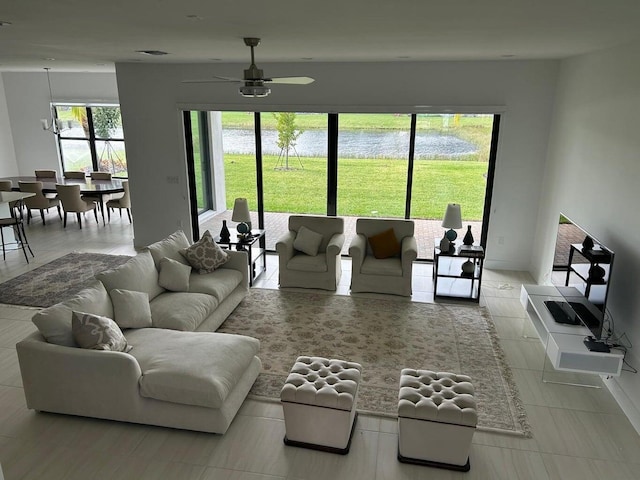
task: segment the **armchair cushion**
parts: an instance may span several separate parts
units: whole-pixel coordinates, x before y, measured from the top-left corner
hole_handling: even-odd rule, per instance
[[[383,259],[398,256],[401,251],[401,246],[396,237],[393,228],[390,228],[380,233],[372,236],[368,238],[374,257],[378,259]]]
[[[293,245],[295,249],[304,253],[310,256],[316,256],[323,239],[323,235],[310,229],[305,226],[301,226],[298,231],[295,239]]]
[[[81,348],[127,352],[133,348],[128,345],[127,341],[116,322],[109,318],[88,313],[73,311],[72,322],[72,330],[74,339]]]

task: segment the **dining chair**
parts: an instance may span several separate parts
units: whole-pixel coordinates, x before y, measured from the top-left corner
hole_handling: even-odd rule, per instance
[[[41,169],[37,169],[36,168],[35,173],[36,178],[57,178],[57,173],[55,170]]]
[[[131,206],[129,190],[129,184],[128,180],[122,181],[122,185],[124,189],[124,193],[120,196],[116,198],[113,198],[106,203],[106,206],[108,215],[108,219],[110,222],[110,215],[111,209],[118,208],[120,211],[120,216],[122,216],[122,209],[126,209],[130,224],[132,221],[131,214],[130,210]]]
[[[82,222],[81,215],[88,211],[93,210],[95,217],[97,223],[98,221],[96,202],[93,200],[89,200],[83,199],[80,193],[80,185],[67,185],[57,184],[56,189],[58,193],[58,197],[62,203],[64,211],[63,227],[66,228],[67,218],[67,213],[76,213],[79,228],[82,229]]]
[[[113,175],[109,172],[100,172],[92,171],[90,175],[92,180],[111,180]]]
[[[44,226],[46,224],[44,211],[55,206],[61,219],[62,219],[59,199],[47,197],[43,192],[43,183],[40,181],[19,181],[19,185],[20,191],[25,192],[35,193],[35,196],[24,199],[24,205],[27,209],[27,224],[30,224],[31,214],[31,210],[39,210]]]
[[[84,171],[65,171],[63,175],[65,179],[85,179],[86,175]]]

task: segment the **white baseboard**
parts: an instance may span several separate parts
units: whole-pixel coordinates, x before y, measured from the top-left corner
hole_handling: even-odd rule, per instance
[[[604,383],[635,429],[638,434],[640,434],[640,405],[637,403],[639,399],[637,395],[631,396],[627,392],[630,388],[639,384],[638,374],[630,374],[626,376],[624,371],[622,377],[617,377],[603,378]],[[632,375],[636,378],[627,378]]]

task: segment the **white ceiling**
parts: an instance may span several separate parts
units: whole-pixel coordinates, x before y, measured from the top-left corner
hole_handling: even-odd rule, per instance
[[[0,71],[33,71],[48,67],[55,71],[113,71],[115,62],[163,62],[248,63],[249,49],[243,45],[242,36],[262,37],[262,43],[255,52],[258,65],[270,62],[396,61],[519,59],[557,59],[601,49],[630,41],[640,35],[640,0],[632,0],[264,0],[3,0],[0,4],[0,20],[12,24],[0,27]],[[140,55],[135,50],[164,50],[170,54],[162,57]]]

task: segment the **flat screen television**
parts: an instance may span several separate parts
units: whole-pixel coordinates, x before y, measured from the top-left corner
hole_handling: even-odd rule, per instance
[[[606,304],[608,297],[611,272],[614,258],[614,254],[612,250],[604,245],[593,236],[560,212],[554,255],[554,260],[551,281],[557,288],[569,306],[596,339],[601,340],[606,311]]]

